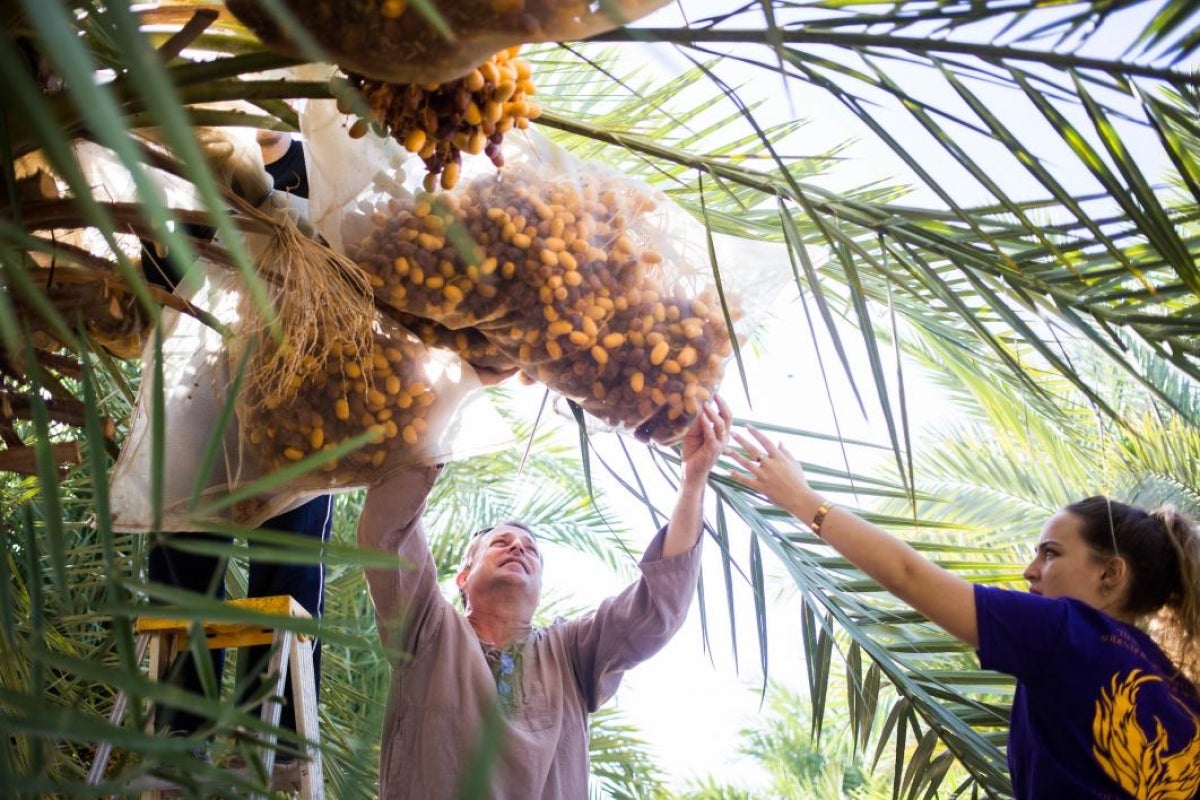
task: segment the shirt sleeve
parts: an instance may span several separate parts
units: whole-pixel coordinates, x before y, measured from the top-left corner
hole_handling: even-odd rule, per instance
[[[976,584],[974,589],[979,639],[979,659],[981,667],[1009,674],[1023,680],[1032,680],[1045,671],[1045,665],[1056,662],[1056,654],[1061,652],[1069,635],[1071,606],[1069,601],[1045,598],[1031,593],[996,588]]]
[[[641,577],[618,594],[605,600],[593,611],[568,623],[574,668],[590,712],[595,711],[616,692],[625,671],[657,653],[679,629],[685,620],[694,595],[700,569],[701,537],[690,550],[669,558],[661,557],[666,528],[656,534],[639,565]]]
[[[365,573],[375,610],[380,638],[392,655],[415,652],[420,642],[431,634],[442,616],[436,613],[446,602],[440,592],[436,569],[421,521],[427,496],[437,478],[439,467],[409,469],[368,490],[357,530],[357,539],[360,547],[399,556],[403,563],[398,567],[366,567]]]

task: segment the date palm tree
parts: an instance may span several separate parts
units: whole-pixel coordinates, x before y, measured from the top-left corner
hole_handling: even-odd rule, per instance
[[[733,297],[747,292],[745,261],[717,246],[719,236],[774,245],[801,321],[815,385],[809,407],[828,405],[834,421],[821,431],[788,427],[782,433],[857,449],[844,425],[864,415],[879,425],[890,471],[824,462],[812,464],[823,490],[897,502],[873,512],[976,580],[1014,579],[1016,563],[984,556],[1004,538],[983,538],[981,519],[941,519],[932,502],[946,487],[928,482],[930,444],[913,438],[907,392],[913,348],[957,381],[988,380],[987,406],[1015,405],[1030,431],[1038,418],[1076,419],[1080,408],[1129,447],[1166,463],[1196,429],[1199,150],[1196,9],[1188,0],[986,4],[733,1],[673,6],[655,17],[581,41],[527,47],[544,112],[536,124],[574,154],[635,176],[664,192],[710,233],[710,265],[731,318]],[[127,627],[144,597],[142,541],[113,533],[106,479],[133,403],[136,370],[101,347],[145,332],[171,300],[149,289],[116,234],[154,234],[186,258],[198,248],[170,224],[177,219],[212,223],[228,253],[205,252],[251,275],[237,226],[243,224],[207,166],[193,132],[196,125],[298,126],[285,100],[330,97],[329,82],[263,75],[297,63],[266,48],[217,3],[187,2],[150,8],[58,0],[28,0],[0,10],[5,36],[0,51],[5,214],[0,219],[0,325],[5,491],[0,630],[5,645],[0,680],[0,780],[31,794],[65,792],[87,771],[78,767],[94,742],[115,735],[102,722],[110,698],[93,687],[120,686],[143,698],[159,691],[139,680]],[[723,575],[705,583],[705,600],[747,584],[764,631],[763,564],[779,564],[800,595],[815,725],[824,717],[831,654],[840,647],[850,677],[858,741],[884,741],[902,754],[893,792],[913,796],[934,791],[955,762],[966,772],[956,791],[1002,797],[1008,792],[1002,752],[1006,682],[970,669],[969,658],[898,608],[806,533],[733,483],[717,478],[713,535],[729,558]],[[147,153],[129,131],[150,126],[205,210],[181,213],[149,187]],[[78,139],[98,142],[134,177],[137,203],[115,203],[80,171],[69,148]],[[752,399],[773,390],[742,368],[756,346],[786,371],[799,349],[779,352],[766,340],[735,350],[728,381]],[[180,746],[125,730],[117,744],[130,755],[183,763]],[[609,463],[594,447],[603,437],[580,425],[582,480]],[[1131,424],[1129,395],[1154,418],[1171,419],[1171,437]],[[650,504],[640,460],[618,468],[632,497]],[[824,142],[803,124],[838,120],[855,143]],[[310,555],[349,572],[364,560],[348,546]],[[995,458],[990,467],[1016,484],[1030,480],[1031,464]],[[876,693],[887,682],[900,696],[876,731]],[[361,647],[360,630],[324,634],[335,647]],[[109,247],[82,247],[63,231],[86,230]],[[671,476],[672,454],[660,448],[649,470]],[[862,146],[871,156],[867,175],[845,169]],[[744,559],[730,548],[742,525],[751,532]],[[263,1],[264,12],[288,23],[287,4]],[[1034,509],[1017,507],[1007,527],[1021,526]],[[277,488],[289,476],[268,476],[255,489]],[[360,587],[347,593],[347,608],[364,603]],[[249,100],[251,112],[211,104]],[[1056,440],[1065,464],[1077,452]],[[1113,368],[1129,378],[1114,393]],[[413,0],[417,14],[437,5]]]

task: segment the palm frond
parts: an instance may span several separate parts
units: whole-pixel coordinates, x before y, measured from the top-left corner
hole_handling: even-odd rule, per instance
[[[1037,516],[1096,479],[1086,468],[1100,459],[1103,485],[1141,497],[1196,499],[1195,453],[1200,166],[1196,9],[1188,0],[1128,0],[1064,5],[776,0],[738,3],[675,26],[630,26],[581,43],[528,48],[546,110],[539,125],[574,153],[646,180],[692,214],[709,235],[774,243],[804,315],[826,388],[848,386],[861,415],[878,415],[896,479],[814,464],[820,487],[871,503],[876,520],[914,535],[923,549],[974,580],[1015,580],[1014,540]],[[0,780],[36,794],[76,790],[85,759],[99,738],[122,735],[125,771],[188,766],[184,744],[104,727],[116,685],[140,700],[160,691],[136,679],[128,621],[155,591],[139,578],[145,542],[115,534],[106,515],[105,471],[128,418],[136,380],[91,344],[78,310],[60,308],[46,290],[49,270],[65,265],[121,283],[151,323],[162,307],[116,236],[151,231],[187,260],[198,247],[169,224],[187,214],[164,203],[131,128],[155,125],[189,181],[240,269],[252,274],[237,229],[191,130],[194,125],[296,126],[282,100],[330,96],[325,82],[264,79],[260,73],[296,63],[263,50],[241,25],[207,1],[150,9],[30,0],[1,13],[3,220],[0,224],[0,331],[4,390],[32,398],[23,416],[0,425],[6,448],[28,448],[31,478],[4,477],[4,556],[0,561],[0,704],[8,748],[0,754]],[[752,591],[762,664],[767,666],[765,576],[772,563],[782,564],[802,601],[814,726],[819,731],[829,706],[822,680],[838,665],[848,674],[856,747],[896,752],[893,795],[919,796],[954,778],[953,760],[970,773],[954,790],[1002,794],[1006,787],[997,741],[1007,685],[970,669],[969,656],[901,609],[794,523],[728,481],[716,480],[724,580],[705,583],[731,607],[742,586]],[[515,515],[535,521],[550,537],[618,567],[629,560],[607,507],[522,496],[512,478],[519,474],[564,496],[586,497],[600,471],[615,473],[656,525],[664,518],[650,484],[672,478],[669,454],[650,461],[587,446],[573,459],[540,432],[521,431],[533,444],[528,462],[515,453],[448,468],[432,519],[438,563],[454,565],[476,520]],[[370,775],[386,659],[370,645],[369,609],[349,541],[356,500],[341,505],[340,546],[295,557],[326,560],[337,596],[322,635],[342,676],[364,658],[369,677],[340,683],[326,713],[332,782],[347,797]],[[914,352],[982,410],[980,423],[954,431],[935,455],[913,427],[905,394],[909,367],[893,372],[893,354]],[[137,206],[115,203],[81,171],[71,143],[84,138],[109,147],[137,185]],[[865,179],[841,177],[860,151],[854,142],[813,147],[810,121],[836,116],[887,162]],[[712,258],[724,298],[745,292],[751,270]],[[55,240],[59,229],[92,229],[106,245],[103,257]],[[50,170],[66,201],[25,192],[36,165]],[[784,436],[842,440],[843,409],[835,409],[835,433],[774,426]],[[234,530],[236,560],[256,544],[254,532]],[[769,392],[738,362],[746,395]],[[246,100],[253,113],[208,107],[229,100]],[[883,684],[894,688],[897,699],[873,700]],[[742,550],[738,518],[753,534]]]

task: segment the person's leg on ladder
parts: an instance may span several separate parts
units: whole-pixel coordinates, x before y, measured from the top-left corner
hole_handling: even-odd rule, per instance
[[[273,561],[260,554],[251,560],[248,582],[248,596],[253,597],[291,595],[316,619],[320,619],[324,609],[324,564],[292,564]],[[321,495],[262,524],[262,529],[292,533],[322,542],[329,541],[332,527],[333,501],[332,495]],[[269,665],[270,645],[244,649],[246,668],[241,668],[242,660],[239,653],[239,686],[247,686],[244,695],[260,690],[261,680]],[[288,700],[281,709],[280,726],[295,732],[295,700],[291,696],[290,663],[285,696]],[[313,662],[315,687],[319,698],[321,641],[317,638],[313,643]],[[248,680],[247,674],[257,677]]]
[[[193,553],[174,547],[172,543],[205,541],[219,543],[228,543],[228,539],[217,535],[202,533],[157,534],[148,556],[149,581],[169,587],[188,590],[218,600],[225,600],[225,577],[227,557]],[[209,719],[182,708],[171,708],[160,705],[156,711],[156,727],[188,735],[198,732]],[[189,649],[175,659],[169,671],[169,681],[195,694],[203,694],[203,688],[197,668]],[[212,668],[219,685],[224,663],[224,650],[208,650]]]

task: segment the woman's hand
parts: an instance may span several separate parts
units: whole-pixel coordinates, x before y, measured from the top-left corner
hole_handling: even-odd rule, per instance
[[[814,494],[808,484],[801,466],[783,445],[771,442],[766,436],[752,426],[747,426],[747,430],[755,441],[737,432],[733,432],[733,438],[741,446],[741,451],[730,448],[726,452],[744,471],[731,471],[730,476],[740,483],[762,494],[775,505],[791,510],[799,505],[805,505],[806,495]],[[803,519],[802,512],[792,511]],[[821,499],[817,497],[815,505],[820,505]]]
[[[733,437],[741,447],[741,452],[731,449],[726,452],[746,471],[729,473],[735,480],[763,495],[774,504],[808,525],[823,540],[887,590],[957,638],[974,648],[979,647],[973,588],[967,581],[937,566],[899,539],[841,507],[830,505],[808,485],[802,468],[784,447],[772,443],[760,432],[748,425],[749,438],[734,432]]]

